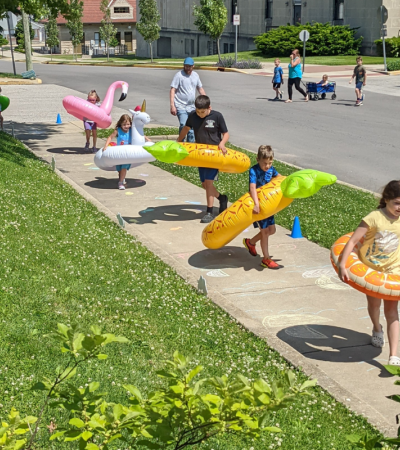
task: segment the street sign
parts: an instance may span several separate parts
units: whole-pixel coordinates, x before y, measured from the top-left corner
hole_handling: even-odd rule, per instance
[[[234,15],[233,16],[233,25],[236,26],[240,26],[240,15],[236,14]]]
[[[388,11],[386,7],[382,5],[378,8],[378,19],[381,20],[382,24],[386,23],[388,19]]]
[[[309,41],[308,40],[310,36],[310,33],[306,30],[302,30],[299,34],[299,39],[303,42]]]
[[[381,30],[381,36],[383,37],[387,37],[387,29],[383,28]]]

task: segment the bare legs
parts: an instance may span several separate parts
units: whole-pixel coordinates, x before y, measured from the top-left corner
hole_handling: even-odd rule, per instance
[[[276,233],[276,229],[275,225],[271,225],[264,229],[261,229],[259,233],[251,239],[250,240],[250,244],[255,245],[259,241],[261,241],[261,247],[263,255],[265,259],[270,259],[268,246],[268,242],[269,236],[271,236]]]
[[[214,198],[218,198],[220,194],[219,193],[213,183],[215,182],[212,180],[204,180],[206,181],[202,182],[202,187],[206,190],[207,206],[212,208],[214,203]]]

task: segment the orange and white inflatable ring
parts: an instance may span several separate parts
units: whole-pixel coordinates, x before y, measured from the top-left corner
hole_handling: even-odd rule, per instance
[[[354,248],[347,260],[345,265],[349,278],[348,284],[352,287],[361,292],[370,296],[387,300],[400,301],[400,275],[386,274],[371,268],[362,262],[359,258],[359,250],[363,242],[363,238]],[[331,262],[337,274],[342,252],[353,233],[349,233],[341,237],[335,242],[331,248]]]

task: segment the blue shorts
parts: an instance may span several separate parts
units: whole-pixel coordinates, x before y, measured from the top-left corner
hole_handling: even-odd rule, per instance
[[[357,82],[356,85],[356,89],[362,90],[363,86],[363,82]]]
[[[267,218],[253,223],[254,228],[257,228],[264,229],[270,226],[275,224],[274,216],[271,216]]]
[[[214,169],[206,168],[198,167],[200,179],[202,183],[206,180],[210,180],[217,181],[218,179],[218,174],[219,170],[218,169]]]
[[[129,170],[131,166],[130,164],[121,164],[123,165],[118,165],[116,166],[116,170],[119,172],[123,169]]]

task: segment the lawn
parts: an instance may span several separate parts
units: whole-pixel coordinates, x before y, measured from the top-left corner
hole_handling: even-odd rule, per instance
[[[146,136],[173,135],[179,134],[179,128],[173,127],[156,127],[152,128],[144,128],[144,133]],[[106,139],[107,137],[111,135],[114,130],[114,128],[110,128],[106,129],[101,129],[97,130],[97,136],[102,139]]]
[[[0,72],[0,78],[15,78],[20,79],[24,78],[22,76],[18,74],[14,75],[13,73],[6,73]]]
[[[287,363],[261,339],[247,331],[205,297],[199,294],[169,267],[85,200],[17,141],[0,131],[0,197],[0,257],[3,263],[0,267],[0,308],[2,325],[0,332],[0,421],[14,406],[23,413],[36,415],[42,401],[41,395],[29,390],[29,386],[43,376],[51,376],[62,360],[60,353],[44,335],[53,330],[58,322],[69,324],[77,323],[85,329],[92,324],[100,325],[105,331],[128,337],[131,343],[108,349],[109,360],[82,367],[78,375],[80,384],[101,381],[101,390],[110,393],[108,398],[119,402],[126,395],[121,384],[134,384],[145,393],[160,382],[155,373],[164,358],[171,358],[173,351],[177,349],[205,367],[205,375],[216,375],[241,373],[252,379],[261,376],[268,380],[279,379]],[[348,450],[345,434],[367,430],[373,435],[378,433],[363,418],[355,415],[318,387],[313,389],[313,397],[304,397],[293,403],[290,409],[271,414],[270,425],[278,424],[285,431],[278,437],[267,435],[255,443],[236,436],[214,438],[200,447],[209,450],[260,450],[281,448],[289,450]],[[63,421],[61,412],[56,409],[45,415],[45,425],[52,421],[61,426]],[[38,448],[49,448],[47,427],[42,426]],[[70,448],[53,442],[53,448]],[[297,371],[298,379],[304,380],[305,376]],[[120,444],[109,449],[127,448]]]

